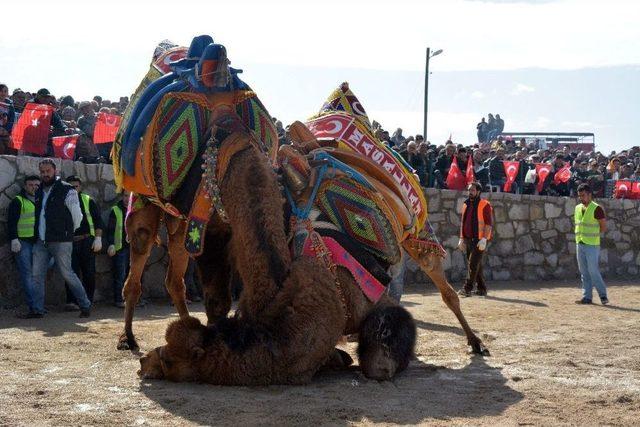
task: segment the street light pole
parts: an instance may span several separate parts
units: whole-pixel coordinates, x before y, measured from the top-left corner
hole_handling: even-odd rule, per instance
[[[425,80],[424,103],[424,112],[423,129],[423,133],[424,141],[428,141],[427,134],[427,129],[428,107],[428,92],[429,70],[429,66],[430,58],[434,57],[442,53],[444,51],[441,49],[437,49],[432,55],[430,49],[431,48],[427,47],[426,52]]]
[[[425,80],[424,101],[424,107],[423,130],[423,135],[425,143],[428,139],[427,137],[428,103],[428,91],[429,71],[430,49],[431,48],[427,47],[426,52]]]

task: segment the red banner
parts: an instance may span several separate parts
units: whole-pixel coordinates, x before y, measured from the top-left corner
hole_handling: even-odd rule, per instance
[[[566,165],[564,166],[555,173],[553,181],[554,185],[559,185],[560,183],[564,183],[568,182],[571,176],[570,166],[568,164],[564,164]]]
[[[552,166],[551,164],[543,163],[536,163],[535,165],[536,169],[536,173],[538,178],[537,185],[537,192],[540,193],[543,189],[544,183],[551,170]]]
[[[27,103],[17,122],[12,129],[12,148],[39,155],[45,155],[47,143],[50,131],[51,119],[53,112],[53,108],[47,105],[31,103]]]
[[[513,183],[516,179],[518,174],[520,163],[519,161],[503,161],[503,165],[506,177],[506,180],[503,189],[504,192],[510,192]]]
[[[473,166],[472,156],[468,156],[467,163],[466,174],[466,184],[468,185],[475,181],[474,167]]]
[[[451,190],[456,190],[460,191],[465,189],[465,177],[462,173],[458,165],[456,156],[454,156],[446,179],[447,188]]]
[[[115,141],[115,137],[121,121],[121,117],[117,115],[104,113],[98,113],[97,115],[93,141],[95,144],[110,143]]]
[[[54,151],[54,156],[58,158],[64,159],[73,160],[75,155],[75,151],[79,135],[70,135],[55,137],[52,138],[52,143]]]

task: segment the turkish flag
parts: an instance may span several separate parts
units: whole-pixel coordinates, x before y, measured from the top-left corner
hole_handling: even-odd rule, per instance
[[[466,184],[468,185],[475,181],[475,177],[472,158],[471,156],[468,156],[467,162],[466,175]]]
[[[623,198],[628,198],[626,199],[632,198],[632,194],[634,186],[634,182],[627,180],[618,180],[615,182],[614,197],[618,199]]]
[[[117,115],[104,113],[98,113],[97,115],[93,141],[95,144],[110,143],[115,141],[116,134],[121,122],[121,117]]]
[[[632,193],[633,199],[640,200],[640,182],[633,182],[632,185]]]
[[[551,170],[552,166],[551,164],[543,163],[536,163],[535,165],[536,169],[536,173],[538,177],[537,188],[538,194],[542,191],[545,181]]]
[[[27,103],[17,122],[12,129],[12,145],[14,149],[20,150],[39,155],[45,155],[51,124],[51,118],[54,110],[51,106],[42,104]]]
[[[79,135],[75,134],[76,135],[70,135],[55,137],[52,138],[52,143],[54,151],[54,156],[58,158],[65,159],[73,160],[75,155],[75,151]]]
[[[511,187],[513,183],[516,179],[518,174],[520,163],[519,161],[503,161],[503,165],[507,179],[504,185],[503,191],[507,192],[511,192]]]
[[[565,164],[562,168],[557,171],[554,176],[553,182],[555,185],[559,185],[560,183],[564,183],[568,182],[571,176],[571,173],[570,168],[568,164]]]
[[[465,177],[462,173],[458,165],[456,156],[454,156],[446,179],[447,188],[453,190],[464,190],[465,186]]]

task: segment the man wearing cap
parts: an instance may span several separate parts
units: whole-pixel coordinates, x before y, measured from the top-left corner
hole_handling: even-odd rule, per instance
[[[81,224],[83,217],[80,206],[78,194],[74,188],[56,176],[56,166],[54,161],[50,159],[43,159],[39,165],[41,185],[35,196],[36,214],[36,232],[37,240],[33,249],[33,280],[35,292],[34,308],[40,313],[44,313],[45,279],[49,264],[50,257],[54,258],[55,264],[59,272],[67,283],[81,309],[80,317],[89,317],[91,305],[81,281],[72,269],[71,255],[72,253],[74,232]]]
[[[95,201],[87,194],[82,192],[81,181],[78,177],[73,175],[68,177],[66,181],[74,188],[78,195],[80,206],[83,216],[80,226],[76,229],[73,237],[72,268],[78,277],[82,276],[82,282],[88,298],[93,303],[95,288],[95,253],[102,249],[102,236],[103,226],[99,209]],[[68,285],[67,286],[67,304],[65,308],[71,311],[76,309],[75,304],[75,299]]]
[[[111,258],[113,262],[113,283],[114,303],[115,307],[124,308],[124,303],[122,293],[124,282],[127,276],[129,268],[129,244],[126,238],[124,223],[126,212],[126,208],[124,200],[128,198],[124,194],[123,197],[117,204],[113,206],[110,212],[108,221],[106,238],[108,247],[106,252]]]
[[[51,118],[51,124],[52,130],[49,134],[49,138],[47,144],[47,149],[46,156],[53,156],[54,152],[51,137],[54,136],[60,136],[66,134],[70,134],[74,133],[74,129],[67,126],[62,119],[59,114],[54,108]],[[35,98],[30,102],[46,105],[55,105],[55,99],[45,87],[37,91]]]
[[[458,292],[460,296],[468,297],[472,295],[473,287],[477,283],[476,295],[487,296],[487,289],[485,280],[483,275],[482,260],[487,247],[488,242],[492,236],[492,208],[490,204],[487,200],[481,198],[481,186],[478,182],[473,182],[468,185],[468,198],[464,203],[462,215],[458,248],[466,253],[468,264],[468,271],[466,280],[463,288]]]
[[[605,214],[603,208],[593,200],[592,190],[588,184],[581,184],[577,190],[580,203],[575,208],[574,215],[575,227],[576,251],[579,270],[581,274],[582,286],[582,298],[575,303],[580,304],[592,304],[593,285],[596,287],[602,306],[609,303],[606,286],[601,276],[599,269],[600,234],[607,231]]]
[[[66,133],[72,133],[67,128],[57,111],[54,110],[51,120],[51,126],[53,127],[54,133],[59,135]],[[39,104],[47,105],[51,105],[51,99],[54,97],[50,94],[49,89],[43,88],[37,91],[35,98],[31,102]]]
[[[26,93],[19,88],[13,89],[12,99],[16,114],[16,121],[24,109],[27,101],[27,97]]]
[[[28,307],[28,312],[18,316],[22,318],[39,318],[43,315],[34,304],[34,290],[32,273],[33,255],[33,246],[36,240],[35,229],[35,194],[40,184],[39,176],[32,175],[25,178],[23,190],[9,203],[7,226],[8,238],[11,243],[11,250],[15,255],[18,271]]]

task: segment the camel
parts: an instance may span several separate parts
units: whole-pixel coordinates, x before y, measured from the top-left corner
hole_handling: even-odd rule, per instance
[[[133,193],[125,225],[131,245],[131,268],[123,290],[125,302],[125,327],[117,348],[135,350],[139,348],[132,329],[134,309],[141,293],[141,275],[162,221],[167,226],[169,261],[165,285],[181,319],[167,330],[168,345],[152,351],[141,360],[143,376],[152,377],[159,375],[175,380],[203,378],[208,382],[226,384],[304,383],[324,364],[347,364],[348,356],[333,349],[342,334],[359,333],[359,362],[368,378],[388,379],[407,366],[415,341],[415,325],[409,313],[385,295],[366,296],[350,269],[331,264],[323,239],[311,243],[311,251],[318,259],[311,259],[289,245],[282,192],[274,168],[274,129],[267,112],[252,92],[228,65],[225,47],[211,43],[194,42],[201,52],[187,56],[199,65],[189,68],[190,62],[175,64],[176,81],[148,86],[159,93],[139,96],[148,104],[132,111],[122,140],[123,164],[114,168],[124,187]],[[445,279],[440,260],[416,239],[408,239],[407,228],[399,241],[433,279],[447,304],[456,314],[474,351],[483,352],[484,348],[463,317],[456,294]],[[188,316],[183,278],[189,256],[201,255],[198,264],[206,279],[205,296],[208,327]],[[227,319],[230,303],[228,282],[234,274],[245,284],[236,319]],[[168,365],[182,367],[173,357],[186,357],[199,370],[173,375]],[[185,144],[183,136],[170,133],[175,129],[192,129]],[[240,376],[245,367],[253,367],[257,373]],[[288,232],[301,231],[291,223]],[[217,359],[221,366],[212,366]]]
[[[409,313],[386,294],[374,302],[367,298],[350,271],[339,265],[332,269],[312,257],[290,258],[290,249],[282,244],[272,246],[267,253],[245,243],[256,240],[252,233],[257,225],[255,219],[264,219],[259,213],[250,211],[238,217],[228,211],[230,222],[213,221],[207,231],[205,242],[207,249],[197,261],[203,277],[210,278],[203,285],[208,324],[203,326],[197,318],[185,317],[169,325],[165,337],[167,344],[151,351],[141,358],[139,376],[146,378],[204,382],[223,385],[304,384],[323,366],[346,367],[353,361],[347,354],[334,348],[340,336],[347,334],[358,334],[358,356],[360,367],[367,378],[387,380],[406,368],[412,356],[416,333],[415,324]],[[440,254],[425,250],[414,238],[402,242],[407,251],[436,283],[446,303],[458,317],[474,353],[489,354],[470,328],[461,312],[457,295],[445,277]],[[242,267],[250,265],[262,256],[269,256],[276,260],[290,259],[288,273],[282,282],[258,277],[265,271]],[[228,284],[235,268],[245,285],[236,317],[226,318],[232,301]],[[246,195],[223,184],[220,193],[225,206],[242,206]],[[318,148],[319,142],[306,140],[304,146],[295,140],[296,149],[303,153]],[[282,204],[281,193],[274,188],[270,211],[275,213]],[[282,237],[287,221],[274,221],[267,226]],[[283,174],[288,186],[292,184],[285,165]],[[266,201],[267,194],[258,186],[261,201]],[[238,230],[249,230],[239,238],[233,239]],[[266,184],[270,179],[260,175],[259,183]],[[243,166],[239,162],[234,172],[241,173]],[[238,177],[226,182],[238,182]]]

